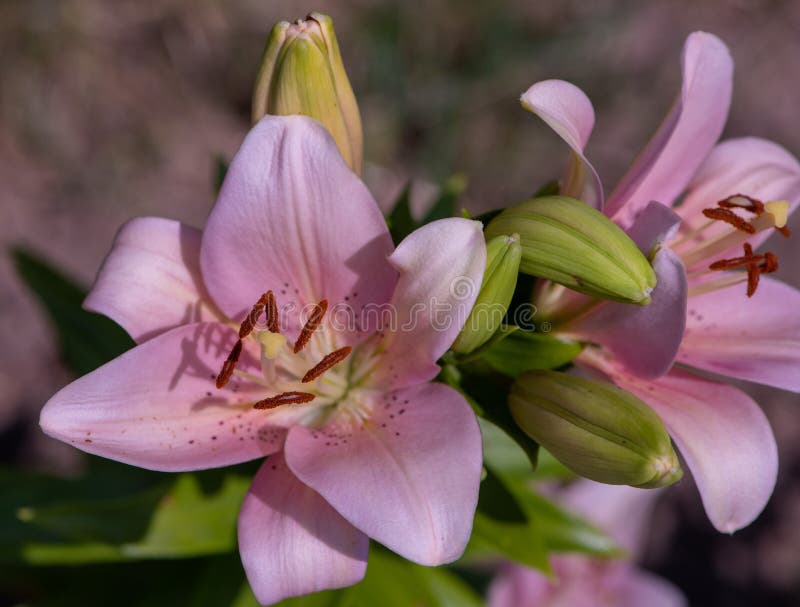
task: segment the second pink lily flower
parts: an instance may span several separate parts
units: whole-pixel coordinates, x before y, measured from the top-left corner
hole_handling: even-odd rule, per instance
[[[609,302],[581,310],[586,299],[548,288],[539,292],[541,307],[566,313],[559,333],[599,345],[586,348],[575,362],[603,373],[650,404],[664,420],[692,472],[713,525],[727,533],[748,525],[763,509],[776,483],[777,451],[770,424],[756,403],[746,393],[672,365],[676,362],[698,369],[800,392],[800,291],[760,274],[774,270],[774,262],[747,249],[758,247],[773,230],[785,231],[786,216],[800,204],[800,163],[781,146],[759,138],[732,139],[718,143],[731,101],[733,62],[725,45],[713,35],[698,31],[687,38],[682,59],[683,86],[667,117],[605,203],[601,181],[583,152],[594,125],[594,110],[584,92],[568,82],[553,80],[536,83],[521,97],[523,105],[541,117],[573,150],[561,191],[595,206],[623,227],[652,260],[660,281],[650,306],[639,308]],[[709,269],[714,261],[723,271]]]

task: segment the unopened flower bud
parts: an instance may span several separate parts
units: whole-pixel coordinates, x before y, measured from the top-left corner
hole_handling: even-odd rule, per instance
[[[601,213],[580,201],[562,196],[549,196],[528,200],[505,210],[492,220],[486,228],[486,239],[502,234],[515,232],[521,236],[522,254],[520,271],[558,283],[580,292],[602,299],[645,305],[650,302],[650,295],[656,284],[656,275],[647,259],[632,240],[615,224]]]
[[[464,354],[473,351],[489,340],[495,333],[503,321],[515,289],[521,257],[521,248],[518,234],[508,236],[504,235],[496,236],[487,243],[487,256],[486,267],[481,286],[476,302],[462,330],[452,348],[456,352]]]
[[[354,172],[360,173],[362,162],[362,130],[359,109],[342,61],[331,17],[313,12],[305,19],[292,23],[280,22],[274,26],[268,40],[254,91],[252,106],[252,118],[254,123],[266,114],[280,115],[301,114],[312,117],[324,125],[332,135],[343,157]]]
[[[552,371],[529,371],[520,376],[513,386],[509,396],[509,405],[514,419],[524,432],[534,439],[574,472],[589,479],[609,484],[624,484],[646,488],[654,488],[668,485],[682,478],[682,470],[663,422],[647,405],[631,394],[610,384]]]

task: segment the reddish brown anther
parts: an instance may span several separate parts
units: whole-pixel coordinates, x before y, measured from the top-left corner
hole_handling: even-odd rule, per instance
[[[315,330],[318,328],[328,308],[328,301],[324,299],[315,306],[296,341],[293,349],[294,353],[298,353],[306,346]]]
[[[729,209],[740,208],[759,216],[765,211],[764,205],[761,201],[746,195],[740,194],[736,194],[718,202],[718,207]],[[738,198],[739,199],[745,199],[748,203],[747,205],[743,205],[739,202],[733,202],[733,200]]]
[[[305,404],[315,399],[316,395],[307,392],[291,391],[282,393],[272,397],[266,398],[254,403],[253,407],[260,410],[276,408],[283,405],[298,404]]]
[[[319,377],[331,368],[346,358],[352,350],[351,346],[346,346],[328,354],[315,366],[306,373],[302,379],[302,383],[307,383]]]
[[[216,387],[219,389],[223,388],[229,381],[232,376],[242,351],[242,340],[238,339],[232,349],[226,360],[223,364],[222,368],[216,379]]]
[[[703,209],[702,214],[710,219],[723,221],[731,225],[741,231],[752,234],[756,232],[755,227],[728,208],[713,208],[709,209]]]
[[[276,300],[272,291],[268,291],[266,295],[265,308],[266,317],[265,317],[267,329],[273,333],[280,333],[279,318]]]
[[[744,243],[744,256],[728,259],[716,261],[709,266],[709,269],[713,271],[746,268],[748,280],[747,281],[747,296],[750,297],[756,292],[760,279],[760,275],[775,272],[778,268],[778,260],[776,255],[771,252],[755,255],[753,252],[752,246],[748,243]]]
[[[250,312],[241,323],[238,335],[240,339],[243,339],[249,335],[258,321],[266,306],[269,297],[273,297],[271,290],[261,296]]]

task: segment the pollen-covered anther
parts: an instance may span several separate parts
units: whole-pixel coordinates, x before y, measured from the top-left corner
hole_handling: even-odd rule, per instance
[[[747,296],[750,297],[755,293],[759,283],[761,274],[766,274],[774,272],[778,269],[778,258],[774,253],[770,252],[754,255],[752,247],[749,243],[744,243],[744,256],[728,259],[720,260],[710,264],[709,269],[713,271],[731,270],[741,268],[745,268],[747,272]]]
[[[238,335],[240,339],[243,339],[250,334],[257,323],[267,304],[268,299],[271,297],[274,302],[274,297],[271,290],[262,295],[242,322],[240,326]]]
[[[720,201],[717,203],[719,207],[728,209],[741,208],[750,212],[756,215],[761,215],[764,211],[765,206],[760,200],[741,194],[736,194]]]
[[[230,353],[225,361],[219,374],[216,379],[216,387],[219,389],[223,388],[228,382],[232,376],[242,351],[242,340],[238,339],[234,345]]]
[[[302,383],[307,383],[316,379],[337,364],[346,358],[352,352],[352,347],[346,346],[328,354],[315,366],[306,373],[302,379]]]
[[[266,294],[265,307],[265,320],[267,329],[272,333],[280,333],[280,329],[278,309],[275,297],[272,291],[268,291]]]
[[[756,231],[755,227],[749,222],[738,215],[728,208],[711,208],[702,210],[703,215],[710,219],[715,220],[724,221],[738,230],[751,234],[754,234]]]
[[[316,398],[314,394],[305,392],[295,391],[290,391],[281,393],[275,396],[263,399],[254,403],[253,408],[261,410],[270,409],[285,405],[296,404],[304,404],[310,402]]]
[[[313,334],[319,326],[328,308],[328,301],[325,298],[316,304],[296,341],[293,348],[294,353],[300,352],[307,344]]]

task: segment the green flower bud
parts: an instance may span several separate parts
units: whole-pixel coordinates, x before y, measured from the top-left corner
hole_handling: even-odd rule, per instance
[[[520,271],[550,280],[594,297],[615,301],[645,305],[650,302],[650,295],[656,284],[656,276],[649,262],[636,245],[619,227],[601,213],[577,200],[562,196],[548,196],[528,200],[505,210],[492,220],[486,228],[486,237],[491,238],[499,234],[516,232],[521,236],[522,254]]]
[[[663,422],[647,405],[629,393],[610,384],[552,371],[529,371],[520,376],[512,387],[509,397],[509,405],[513,417],[522,430],[574,472],[587,478],[609,484],[624,484],[646,488],[666,486],[680,479],[682,471]]]
[[[462,330],[452,348],[455,352],[465,354],[473,351],[489,340],[499,328],[506,314],[515,289],[521,258],[521,248],[518,234],[496,236],[487,243],[487,254],[486,267],[479,293],[474,306]]]
[[[268,39],[253,95],[252,118],[254,123],[266,114],[280,115],[303,114],[318,120],[330,131],[344,159],[355,172],[360,174],[362,162],[362,128],[358,106],[342,61],[331,17],[313,12],[304,20],[299,20],[294,23],[280,22],[274,26]]]

